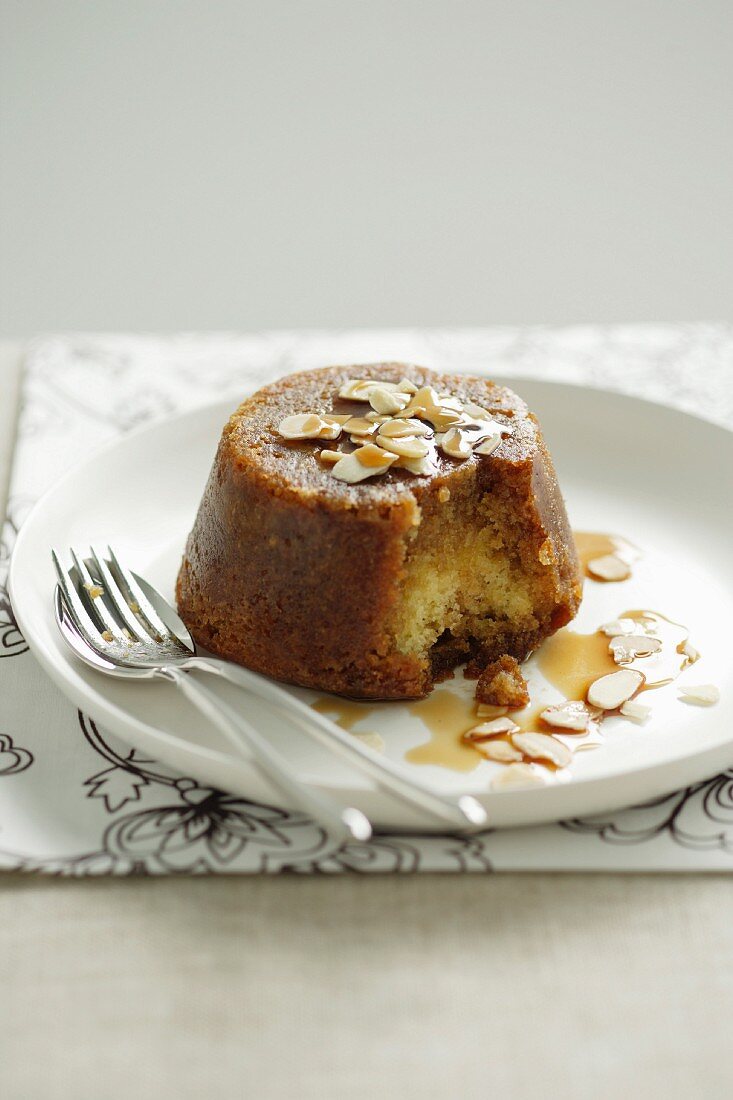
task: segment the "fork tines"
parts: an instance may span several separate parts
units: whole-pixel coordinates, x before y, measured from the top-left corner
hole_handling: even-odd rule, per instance
[[[162,620],[131,571],[124,566],[112,547],[108,547],[106,558],[99,548],[91,546],[88,559],[71,547],[70,553],[74,569],[64,569],[57,551],[52,550],[52,557],[59,585],[68,609],[78,629],[88,642],[98,647],[113,644],[129,645],[135,642],[184,645]]]

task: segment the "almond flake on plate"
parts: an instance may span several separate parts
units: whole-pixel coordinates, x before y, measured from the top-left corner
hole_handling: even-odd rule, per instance
[[[463,734],[463,739],[472,743],[479,742],[504,734],[518,732],[520,727],[507,717],[500,717],[477,725]]]
[[[620,714],[637,722],[642,723],[646,721],[651,714],[651,707],[641,703],[636,700],[631,699],[624,702],[619,708]]]
[[[518,762],[522,760],[522,753],[516,749],[506,741],[491,740],[483,742],[475,743],[475,747],[481,755],[492,761],[506,764],[514,762]]]
[[[627,669],[605,675],[593,682],[588,690],[587,697],[588,702],[604,710],[614,710],[629,699],[639,690],[645,679],[644,675],[634,670]]]
[[[588,562],[587,569],[593,577],[606,581],[622,581],[631,576],[631,569],[628,563],[615,554],[608,554],[592,560]]]
[[[697,705],[708,706],[716,704],[720,698],[720,693],[718,688],[712,684],[701,684],[699,685],[681,685],[678,690],[681,701]]]
[[[564,767],[572,761],[572,752],[567,746],[550,735],[532,732],[513,734],[511,739],[514,746],[524,754],[535,759],[544,759],[558,767]]]
[[[545,708],[540,715],[541,719],[548,724],[556,727],[583,732],[587,729],[591,717],[585,703],[581,701],[568,701]]]
[[[687,658],[687,665],[693,664],[700,659],[700,652],[691,644],[689,640],[686,640],[682,646],[677,651]]]
[[[612,638],[634,634],[638,627],[637,623],[633,620],[628,618],[621,618],[623,619],[614,620],[602,625],[598,631]]]
[[[609,644],[609,650],[612,654],[615,662],[619,664],[631,661],[637,658],[649,656],[662,650],[662,642],[657,638],[646,635],[624,635],[612,638]]]

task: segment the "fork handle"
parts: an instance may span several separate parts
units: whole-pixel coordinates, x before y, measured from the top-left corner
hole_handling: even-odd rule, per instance
[[[358,740],[341,730],[335,723],[271,681],[238,665],[215,658],[194,656],[186,662],[186,668],[220,676],[254,695],[286,716],[311,738],[340,755],[359,771],[368,775],[380,787],[410,806],[454,829],[466,830],[486,828],[486,812],[478,800],[469,795],[454,797],[439,794],[416,782],[390,761],[379,757],[370,749],[361,745]]]
[[[300,783],[285,761],[264,737],[241,715],[209,688],[179,667],[169,666],[160,670],[159,675],[172,682],[201,713],[208,718],[237,750],[241,754],[243,749],[266,779],[285,797],[287,804],[298,808],[321,824],[332,840],[342,843],[354,840],[365,841],[371,837],[371,825],[363,813],[352,807],[340,807],[331,799]]]

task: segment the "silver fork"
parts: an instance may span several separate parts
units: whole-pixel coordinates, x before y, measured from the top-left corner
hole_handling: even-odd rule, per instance
[[[366,840],[372,829],[364,814],[352,807],[338,808],[323,795],[301,785],[286,762],[257,730],[215,693],[188,673],[199,671],[223,677],[263,701],[313,739],[343,757],[383,789],[451,829],[478,828],[486,824],[486,811],[478,801],[468,794],[455,798],[441,795],[413,781],[399,767],[382,758],[324,716],[271,681],[240,666],[219,659],[199,656],[192,639],[181,623],[174,631],[164,620],[180,622],[171,607],[155,589],[124,566],[110,546],[107,557],[93,546],[88,564],[80,553],[71,551],[75,574],[63,568],[56,552],[51,551],[58,579],[56,615],[63,636],[80,658],[100,670],[117,676],[158,677],[172,681],[240,751],[243,741],[258,766],[289,801],[320,821],[331,833]]]

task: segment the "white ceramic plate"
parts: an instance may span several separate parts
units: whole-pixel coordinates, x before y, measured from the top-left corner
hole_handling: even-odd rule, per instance
[[[645,551],[632,579],[621,584],[587,584],[583,607],[572,629],[589,632],[628,607],[649,607],[687,625],[703,660],[684,672],[679,683],[714,682],[721,690],[721,703],[707,709],[680,703],[675,683],[647,694],[654,715],[643,728],[616,718],[606,721],[603,747],[577,755],[567,772],[544,787],[494,792],[490,785],[500,766],[483,761],[469,773],[432,765],[405,764],[417,778],[445,791],[468,791],[482,798],[494,827],[515,826],[601,812],[646,800],[698,780],[733,764],[733,667],[729,654],[733,606],[731,585],[733,434],[699,419],[640,400],[575,386],[516,379],[508,381],[539,415],[548,438],[575,529],[619,533]],[[232,408],[221,403],[128,435],[70,472],[36,507],[21,530],[11,564],[11,593],[20,625],[36,657],[69,699],[108,729],[148,755],[200,780],[261,802],[278,800],[246,761],[232,758],[213,729],[168,684],[122,683],[85,668],[65,649],[52,615],[53,574],[49,547],[84,546],[93,541],[114,543],[137,570],[170,597],[186,534],[191,526],[222,427]],[[242,699],[235,688],[208,680],[264,727],[295,763],[304,781],[362,808],[380,829],[425,829],[422,821],[301,737],[274,725],[257,703]],[[431,735],[406,703],[374,707],[355,729],[377,730],[384,738],[389,756],[398,761]],[[531,685],[534,702],[550,702],[561,698],[532,665]],[[439,688],[467,704],[475,685],[459,676]]]

